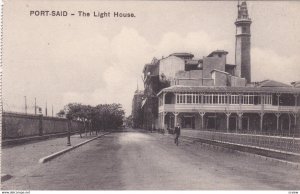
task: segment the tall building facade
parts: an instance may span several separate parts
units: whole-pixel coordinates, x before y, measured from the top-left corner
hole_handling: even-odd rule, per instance
[[[247,83],[251,83],[251,31],[250,27],[252,22],[249,16],[246,2],[242,2],[240,6],[240,4],[238,4],[238,14],[237,18],[235,22],[236,28],[236,38],[235,53],[236,75],[236,76],[241,77],[246,79]]]
[[[143,120],[141,107],[143,99],[144,93],[142,90],[139,90],[137,89],[134,94],[132,102],[132,114],[131,112],[132,120],[132,127],[135,128],[141,128],[142,126]]]

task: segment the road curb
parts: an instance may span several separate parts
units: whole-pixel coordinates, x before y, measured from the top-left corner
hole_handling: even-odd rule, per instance
[[[101,135],[85,141],[69,148],[62,150],[58,152],[52,154],[48,156],[44,157],[40,159],[39,158],[39,163],[45,163],[63,154],[72,150],[92,141],[105,135],[109,134],[111,132],[106,132],[108,133],[105,133]]]
[[[1,174],[1,182],[7,181],[8,180],[12,178],[12,176],[8,174]]]

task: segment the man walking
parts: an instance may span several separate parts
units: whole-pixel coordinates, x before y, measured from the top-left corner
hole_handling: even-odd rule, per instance
[[[178,139],[180,135],[180,129],[181,131],[180,126],[178,123],[177,126],[175,128],[175,135],[176,135],[175,139],[175,143],[178,147],[178,142],[179,144]]]

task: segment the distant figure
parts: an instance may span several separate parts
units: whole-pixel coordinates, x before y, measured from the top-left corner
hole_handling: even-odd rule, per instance
[[[175,140],[175,144],[178,146],[179,141],[178,141],[180,134],[180,129],[181,131],[180,126],[178,123],[177,126],[175,128],[175,136],[176,134]]]

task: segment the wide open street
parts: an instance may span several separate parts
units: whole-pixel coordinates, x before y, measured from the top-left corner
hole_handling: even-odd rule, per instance
[[[36,164],[35,168],[30,168],[22,175],[14,177],[11,179],[2,183],[2,189],[51,190],[123,190],[128,189],[132,190],[139,189],[147,190],[158,189],[160,190],[169,189],[228,190],[241,190],[279,190],[283,189],[288,190],[299,190],[300,186],[300,170],[284,164],[272,161],[267,161],[260,158],[247,156],[236,152],[222,151],[209,148],[200,144],[186,141],[181,141],[178,147],[174,144],[172,135],[164,135],[131,130],[133,131],[121,133],[113,133],[93,141],[61,156],[45,164]]]

